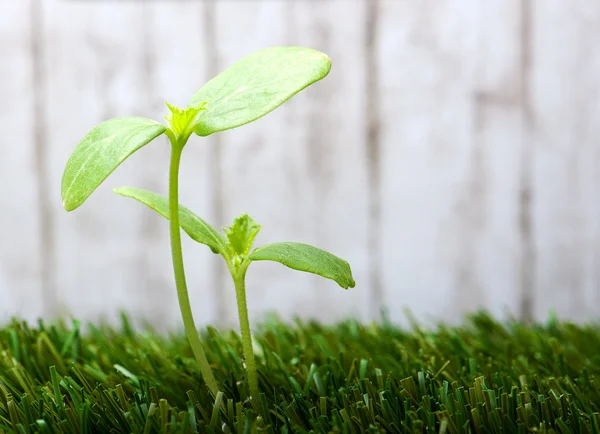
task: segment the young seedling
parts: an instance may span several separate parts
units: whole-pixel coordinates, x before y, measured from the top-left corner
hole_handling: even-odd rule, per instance
[[[187,336],[206,384],[215,396],[219,390],[205,355],[192,314],[186,283],[181,243],[178,190],[179,169],[182,152],[192,133],[203,136],[238,127],[258,119],[275,109],[301,90],[326,76],[331,69],[331,62],[327,55],[312,49],[300,47],[270,47],[248,55],[208,82],[191,97],[188,108],[182,109],[166,103],[171,113],[166,118],[168,126],[144,117],[119,117],[102,122],[91,130],[79,143],[68,160],[63,174],[61,189],[63,206],[68,212],[78,208],[117,167],[132,154],[162,134],[168,137],[171,147],[168,206],[170,218],[170,232],[172,259],[179,304]]]
[[[183,206],[179,204],[180,226],[194,240],[210,247],[214,253],[222,255],[227,265],[235,286],[244,356],[247,368],[249,389],[253,400],[258,399],[258,376],[253,352],[247,305],[245,282],[246,271],[251,262],[264,260],[275,261],[293,269],[316,274],[333,280],[345,289],[355,286],[350,267],[346,261],[325,251],[306,244],[287,242],[273,243],[251,250],[254,240],[261,228],[250,216],[244,214],[234,220],[231,226],[224,228],[225,237],[209,224]],[[168,198],[149,191],[130,187],[122,187],[114,190],[117,194],[135,199],[167,218],[171,215]]]

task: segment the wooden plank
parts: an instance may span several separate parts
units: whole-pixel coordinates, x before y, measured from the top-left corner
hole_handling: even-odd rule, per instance
[[[332,283],[269,263],[254,264],[247,278],[252,320],[257,321],[268,311],[332,321],[348,315],[363,319],[374,317],[373,269],[380,259],[383,302],[395,320],[403,320],[402,307],[410,307],[417,317],[458,321],[461,313],[483,306],[499,317],[506,309],[544,319],[553,307],[561,317],[580,320],[591,319],[600,296],[600,205],[595,196],[600,177],[598,135],[600,59],[593,54],[600,37],[597,8],[582,0],[568,7],[557,1],[496,1],[456,8],[455,2],[411,2],[400,0],[263,1],[122,3],[45,1],[3,3],[0,7],[0,51],[6,61],[0,65],[0,96],[11,103],[0,108],[0,125],[11,148],[0,160],[0,179],[6,187],[0,205],[5,212],[0,216],[0,320],[16,313],[29,319],[67,313],[96,322],[103,315],[114,320],[119,307],[164,329],[180,325],[171,268],[167,223],[138,204],[112,195],[111,188],[128,184],[166,193],[168,144],[161,138],[120,167],[81,209],[69,214],[62,210],[58,193],[62,169],[74,146],[92,126],[109,117],[134,114],[162,119],[165,99],[182,106],[206,80],[246,54],[269,45],[305,45],[324,50],[334,59],[331,75],[255,124],[207,138],[191,138],[182,167],[181,201],[218,227],[227,224],[239,213],[248,212],[265,226],[256,244],[282,240],[302,241],[325,248],[351,261],[358,286],[345,294]],[[216,255],[184,238],[185,257],[191,296],[199,324],[237,325],[234,290]],[[380,205],[380,222],[369,214]],[[380,144],[379,155],[370,145],[373,138]],[[381,200],[368,202],[375,192]]]
[[[290,172],[294,166],[303,171],[302,175],[311,182],[305,202],[298,201],[293,215],[301,214],[304,203],[308,205],[313,226],[305,236],[305,241],[328,249],[350,261],[357,286],[344,294],[329,281],[315,281],[313,299],[297,313],[329,322],[348,317],[365,320],[369,317],[370,297],[368,260],[368,216],[367,212],[368,194],[365,133],[366,127],[364,112],[367,80],[364,65],[356,60],[365,58],[365,22],[366,2],[329,1],[316,3],[309,0],[292,2],[288,14],[289,37],[293,44],[304,43],[328,53],[333,65],[329,76],[294,106],[290,115],[299,119],[292,119],[290,133],[299,138],[300,144],[288,148],[290,152],[287,163]],[[292,231],[301,230],[305,224],[303,218],[295,221]],[[328,307],[318,312],[313,312],[315,302]],[[303,184],[291,179],[290,184]],[[299,188],[291,191],[294,198]]]
[[[0,278],[0,321],[4,322],[14,315],[32,322],[44,313],[40,268],[41,263],[40,246],[40,227],[34,135],[36,127],[34,72],[32,61],[32,35],[30,28],[32,1],[18,2],[3,2],[0,6],[0,54],[3,60],[0,64],[0,99],[4,102],[0,107],[0,126],[3,136],[3,151],[0,160],[0,183],[2,190],[0,197]]]
[[[265,312],[274,311],[287,318],[297,315],[331,321],[344,316],[365,317],[368,297],[366,261],[366,197],[363,135],[364,123],[362,115],[364,80],[362,69],[356,67],[356,59],[363,55],[362,3],[351,4],[342,1],[314,2],[310,1],[276,2],[266,0],[250,3],[243,1],[219,2],[216,9],[217,23],[228,23],[217,27],[219,69],[223,69],[244,55],[267,46],[278,45],[304,45],[325,51],[332,57],[334,65],[329,77],[298,95],[279,109],[253,124],[222,134],[221,174],[224,224],[240,213],[247,212],[264,226],[256,245],[283,240],[304,242],[317,245],[347,259],[353,267],[358,286],[346,294],[334,284],[311,275],[294,272],[278,264],[262,263],[253,265],[248,275],[249,308],[254,319],[262,319]],[[235,317],[235,300],[232,285],[226,280],[230,319]]]
[[[151,118],[162,120],[167,111],[164,100],[184,108],[189,98],[209,77],[207,68],[206,35],[201,22],[208,6],[205,2],[147,3],[144,8],[144,67],[139,73],[148,75],[147,93],[151,96],[148,106],[152,108]],[[215,292],[216,265],[219,259],[205,247],[194,242],[183,233],[184,258],[191,302],[195,313],[197,325],[213,324],[218,321],[218,314],[214,309],[216,301]],[[147,242],[148,237],[156,237],[147,248],[145,269],[160,270],[160,285],[156,284],[156,277],[149,278],[147,286],[164,295],[159,303],[152,294],[150,306],[158,316],[164,309],[163,299],[168,299],[170,325],[177,325],[181,323],[174,284],[167,222],[146,212],[153,222],[140,232],[140,242]],[[209,145],[213,139],[202,139],[192,135],[185,151],[180,171],[180,202],[210,221],[212,198],[210,176]],[[140,154],[140,165],[145,172],[139,175],[137,182],[149,189],[167,194],[169,148],[166,141],[159,152]],[[178,32],[173,32],[173,23],[178,23]],[[150,318],[154,317],[151,311],[146,311]]]
[[[454,252],[453,309],[455,317],[462,319],[462,315],[482,307],[495,316],[501,317],[508,313],[517,314],[521,297],[525,241],[520,230],[520,206],[519,197],[523,136],[523,111],[521,65],[523,60],[520,35],[514,24],[520,20],[520,0],[487,2],[477,7],[474,41],[469,42],[471,53],[464,52],[462,62],[469,64],[469,58],[474,57],[470,99],[471,134],[467,142],[469,157],[460,187],[455,192],[455,213],[449,238],[455,237]]]
[[[515,171],[515,158],[520,136],[518,102],[502,86],[511,79],[517,65],[513,52],[518,52],[512,22],[515,12],[515,2],[497,2],[471,7],[456,8],[451,2],[409,2],[386,0],[380,2],[379,68],[382,158],[382,218],[385,303],[393,320],[405,323],[404,308],[409,308],[418,319],[457,322],[462,318],[456,314],[484,306],[496,314],[515,305],[518,283],[513,256],[519,240],[514,235],[517,222],[514,200],[514,181],[505,182]],[[502,33],[503,39],[493,37]]]
[[[198,6],[180,3],[172,6],[106,3],[76,3],[55,1],[47,7],[45,15],[48,95],[47,114],[52,133],[48,140],[49,154],[49,184],[58,187],[65,162],[79,140],[97,123],[114,116],[137,115],[159,118],[167,112],[161,103],[166,99],[181,104],[202,78],[201,54],[197,48],[199,33],[194,23],[201,11]],[[124,309],[137,317],[150,319],[159,329],[179,323],[168,241],[168,225],[141,205],[113,195],[111,189],[121,185],[133,185],[165,193],[168,167],[168,144],[165,138],[159,138],[122,165],[79,210],[68,214],[61,209],[59,200],[55,201],[53,210],[56,234],[56,279],[62,307],[59,313],[71,312],[79,317],[96,320],[103,315],[113,320],[118,309]],[[190,284],[196,313],[205,322],[210,321],[210,295],[205,282],[198,282],[198,277],[210,275],[210,268],[187,242],[186,251],[194,251],[189,257]],[[189,197],[192,176],[188,176],[181,193],[187,204],[194,208],[203,203],[201,195]],[[164,13],[183,24],[176,34],[165,30],[158,13]],[[189,151],[190,159],[199,156]],[[190,171],[187,161],[183,171]],[[60,111],[53,105],[58,100]]]
[[[599,270],[600,246],[600,208],[597,191],[600,184],[600,151],[598,146],[600,107],[600,58],[597,53],[600,36],[598,24],[600,10],[588,2],[577,1],[567,5],[557,1],[532,1],[531,41],[533,53],[530,75],[530,96],[533,115],[531,133],[535,155],[534,178],[535,194],[533,198],[537,255],[537,267],[535,293],[535,313],[538,318],[546,318],[550,309],[555,309],[561,318],[583,321],[597,318],[597,303],[600,297],[600,274]]]
[[[382,257],[383,232],[381,226],[382,204],[381,153],[381,121],[380,92],[379,55],[380,19],[379,14],[381,9],[378,0],[365,2],[364,24],[365,28],[364,48],[365,92],[364,110],[365,130],[365,154],[367,178],[367,261],[369,297],[369,317],[374,318],[379,318],[383,312],[384,306],[383,278],[382,273],[383,262]]]

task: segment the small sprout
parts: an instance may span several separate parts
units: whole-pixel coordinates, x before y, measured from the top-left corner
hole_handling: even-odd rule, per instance
[[[233,223],[230,227],[223,228],[228,240],[227,245],[230,253],[232,256],[236,255],[242,257],[246,257],[250,250],[255,239],[261,228],[251,217],[246,214],[244,214],[239,217],[235,218]]]
[[[289,242],[282,242],[270,244],[251,250],[254,240],[262,227],[248,215],[244,214],[234,219],[233,224],[223,229],[227,240],[226,248],[220,247],[220,252],[228,267],[235,286],[244,355],[247,365],[249,385],[253,400],[258,397],[258,378],[253,351],[246,299],[245,280],[246,271],[251,262],[267,260],[278,262],[290,268],[315,274],[333,280],[344,289],[352,288],[356,285],[348,262],[328,252],[306,244]],[[129,187],[122,187],[114,190],[117,194],[138,200],[164,217],[169,219],[168,198],[145,190]],[[180,219],[181,228],[193,239],[209,246],[204,235],[198,238],[198,234],[219,234],[203,220],[181,205],[179,205],[180,213],[188,217]],[[211,239],[224,239],[219,235],[211,235]]]
[[[207,110],[205,101],[196,106],[191,106],[186,109],[182,109],[170,104],[171,103],[165,102],[171,113],[165,116],[165,120],[169,123],[170,129],[167,134],[171,133],[174,137],[170,138],[172,142],[176,138],[185,138],[185,141],[190,136],[196,127],[198,117],[201,111]]]
[[[171,113],[166,117],[168,127],[153,120],[141,117],[124,117],[107,120],[92,129],[79,143],[68,160],[63,175],[61,189],[63,207],[68,211],[78,208],[125,159],[164,133],[169,139],[171,146],[169,177],[169,197],[165,199],[147,191],[136,198],[150,206],[169,219],[173,268],[180,308],[187,336],[205,381],[214,396],[218,396],[218,386],[204,352],[192,314],[184,270],[180,226],[195,240],[209,246],[212,251],[236,260],[237,271],[241,272],[251,244],[259,229],[246,227],[246,233],[234,223],[226,239],[198,217],[179,205],[178,193],[179,169],[182,152],[192,132],[200,137],[241,126],[263,117],[303,89],[325,77],[330,72],[331,62],[326,54],[305,47],[270,47],[248,55],[209,81],[193,95],[186,110],[166,103]],[[128,190],[120,190],[120,194],[127,195]],[[252,382],[251,389],[256,391]]]

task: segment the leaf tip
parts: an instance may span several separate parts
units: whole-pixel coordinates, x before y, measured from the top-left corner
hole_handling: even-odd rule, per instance
[[[122,187],[117,187],[112,190],[115,194],[125,197],[129,197],[136,198],[132,196],[132,192],[136,190],[131,187],[125,186],[120,186]]]
[[[322,67],[323,73],[322,78],[326,77],[329,73],[332,67],[332,60],[326,53],[318,51],[316,51],[317,55],[317,57],[321,59],[323,62],[323,69]]]
[[[84,201],[79,200],[79,201],[74,200],[71,198],[63,196],[62,199],[62,206],[65,211],[70,212],[74,210],[80,206]]]
[[[355,287],[355,280],[350,276],[336,281],[340,287],[341,287],[346,290],[348,290]]]

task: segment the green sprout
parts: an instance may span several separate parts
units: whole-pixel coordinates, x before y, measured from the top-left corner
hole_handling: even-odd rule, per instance
[[[278,262],[290,268],[315,274],[336,281],[342,288],[347,289],[355,286],[350,267],[346,261],[328,252],[306,244],[290,242],[279,242],[252,249],[254,240],[262,227],[246,214],[236,218],[231,226],[224,228],[225,235],[221,234],[209,224],[183,206],[179,204],[180,226],[194,240],[208,246],[214,253],[222,255],[227,265],[235,286],[244,356],[247,368],[250,394],[255,401],[258,397],[258,375],[253,353],[251,333],[248,316],[245,279],[247,269],[251,262],[265,260]],[[138,200],[169,220],[171,214],[168,198],[149,191],[130,187],[122,187],[114,190],[117,194]]]
[[[168,126],[144,117],[119,117],[102,122],[91,130],[79,143],[68,160],[62,178],[61,191],[63,206],[68,212],[78,208],[115,169],[132,154],[162,134],[168,137],[171,147],[168,198],[172,259],[179,304],[187,337],[204,379],[213,396],[218,393],[218,386],[205,355],[192,314],[185,276],[181,240],[180,226],[189,216],[182,216],[180,223],[178,191],[179,169],[182,152],[191,134],[204,136],[242,126],[260,118],[276,108],[305,88],[325,77],[330,72],[331,62],[326,54],[309,48],[299,47],[271,47],[253,53],[243,58],[223,72],[210,80],[192,96],[186,109],[180,109],[167,103],[171,113],[167,118]]]

